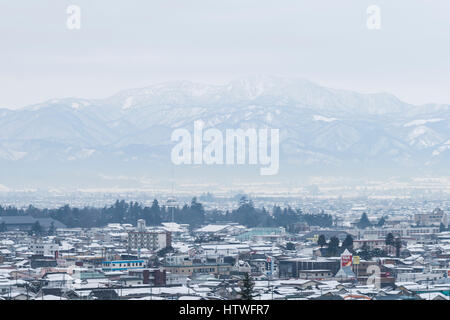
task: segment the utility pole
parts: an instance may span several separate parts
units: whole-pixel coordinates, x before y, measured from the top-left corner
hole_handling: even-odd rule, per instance
[[[150,277],[150,272],[149,275],[149,279],[150,293],[150,300],[154,300],[152,298],[152,285]],[[154,276],[155,278],[155,275]]]
[[[272,281],[273,279],[272,280],[273,275],[274,267],[273,257],[271,257],[271,268],[270,277]],[[273,285],[272,283],[271,290],[271,298],[273,301]]]

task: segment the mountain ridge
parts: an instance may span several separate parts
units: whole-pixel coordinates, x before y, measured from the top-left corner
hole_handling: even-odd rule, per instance
[[[161,83],[142,88],[124,90],[104,99],[89,99],[75,98],[55,99],[14,110],[0,109],[0,164],[7,165],[13,163],[35,165],[36,170],[51,163],[64,169],[68,164],[79,163],[80,177],[95,163],[104,163],[112,171],[136,164],[136,170],[144,172],[148,166],[170,167],[171,132],[176,128],[185,128],[192,131],[194,121],[201,119],[206,122],[206,127],[214,127],[220,130],[240,128],[280,128],[280,162],[295,171],[307,171],[310,166],[338,169],[347,165],[383,171],[386,166],[397,166],[408,170],[433,172],[447,174],[450,157],[450,106],[441,104],[411,105],[388,93],[360,94],[356,92],[326,88],[304,79],[287,79],[278,77],[257,75],[234,80],[224,85],[211,85],[185,81]],[[0,181],[12,179],[10,172],[2,172],[0,176]]]

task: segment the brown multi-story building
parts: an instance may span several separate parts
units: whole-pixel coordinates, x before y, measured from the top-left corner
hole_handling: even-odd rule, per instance
[[[164,265],[164,271],[176,274],[191,276],[194,274],[206,274],[225,275],[229,275],[233,266],[231,264],[221,263],[201,263],[203,264],[180,265]]]

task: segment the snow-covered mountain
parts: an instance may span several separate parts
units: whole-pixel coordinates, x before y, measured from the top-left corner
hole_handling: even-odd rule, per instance
[[[294,173],[307,173],[314,169],[323,172],[382,172],[387,168],[418,173],[422,171],[444,174],[450,173],[450,106],[433,104],[418,106],[407,104],[388,93],[366,94],[326,88],[302,79],[288,79],[266,76],[253,76],[235,80],[225,85],[210,85],[188,82],[169,82],[138,89],[126,90],[106,99],[93,100],[72,98],[53,100],[16,110],[0,110],[0,164],[4,169],[0,174],[0,183],[30,177],[60,177],[66,173],[76,174],[79,180],[105,172],[145,174],[154,169],[161,174],[170,167],[171,132],[176,128],[186,128],[192,131],[194,120],[202,119],[208,127],[214,127],[221,130],[239,128],[280,128],[280,175],[290,176]]]

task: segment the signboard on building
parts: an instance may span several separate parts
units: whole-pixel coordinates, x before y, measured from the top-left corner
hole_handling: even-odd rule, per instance
[[[338,278],[345,278],[347,279],[356,277],[352,270],[352,266],[353,258],[352,254],[346,249],[341,255],[341,265],[340,270],[336,273],[335,277]]]
[[[345,250],[343,254],[341,256],[341,267],[351,267],[352,265],[353,256],[351,254],[348,250]]]
[[[360,257],[358,256],[354,256],[353,259],[353,264],[355,265],[359,265],[360,263]]]

